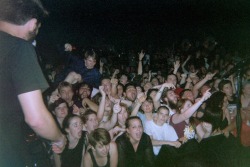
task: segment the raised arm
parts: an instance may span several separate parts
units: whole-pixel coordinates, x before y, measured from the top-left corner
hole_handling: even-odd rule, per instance
[[[191,56],[189,54],[187,58],[183,63],[182,66],[182,71],[187,74],[189,73],[186,69],[185,67],[187,62],[190,60]]]
[[[174,114],[172,117],[172,122],[175,124],[177,124],[190,118],[194,113],[202,104],[205,100],[206,100],[211,96],[210,89],[208,89],[204,94],[201,99],[185,111],[183,113],[179,114]]]
[[[138,75],[142,75],[142,70],[143,72],[142,65],[142,60],[145,55],[145,54],[142,49],[140,53],[138,53],[139,57],[138,70]]]
[[[162,84],[156,95],[153,99],[155,109],[159,108],[160,106],[160,99],[165,88],[171,89],[169,88],[175,88],[175,86],[173,84],[169,83],[165,83],[163,84]]]
[[[99,90],[102,96],[101,101],[98,108],[97,116],[98,122],[102,121],[104,115],[104,111],[106,98],[106,93],[104,91],[104,87],[103,86],[99,86]]]
[[[180,66],[180,60],[176,60],[174,63],[174,69],[173,74],[175,74],[176,75],[178,70]]]
[[[118,97],[117,92],[118,79],[112,78],[111,81],[111,96],[116,97]]]
[[[145,100],[146,100],[147,96],[145,95],[143,95],[139,97],[137,102],[136,102],[135,106],[132,111],[130,116],[136,116],[138,112],[140,107]]]
[[[192,91],[194,95],[195,99],[198,95],[199,90],[207,81],[211,80],[216,73],[210,74],[212,73],[208,73],[205,78],[201,80],[196,84],[194,86]]]
[[[101,123],[99,127],[104,128],[109,131],[110,130],[114,127],[117,122],[117,118],[118,116],[117,114],[121,111],[121,107],[119,103],[116,103],[113,107],[113,112],[111,117],[110,120],[109,120],[106,122]]]
[[[92,110],[96,112],[98,112],[98,105],[88,98],[84,98],[82,101],[82,106],[85,106],[85,104]]]

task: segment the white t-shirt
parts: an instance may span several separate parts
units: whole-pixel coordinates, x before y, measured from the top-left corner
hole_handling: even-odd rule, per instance
[[[151,121],[147,121],[145,124],[144,132],[148,134],[148,135],[154,137],[152,138],[156,140],[173,141],[177,141],[178,139],[178,137],[173,127],[170,125],[166,123],[165,123],[161,126],[156,125],[152,119]],[[161,146],[153,146],[153,150],[155,155],[159,155],[158,154],[161,148]]]

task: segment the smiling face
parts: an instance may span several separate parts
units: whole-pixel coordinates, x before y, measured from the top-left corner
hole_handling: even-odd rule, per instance
[[[223,92],[227,95],[225,96],[232,97],[233,95],[233,89],[231,84],[229,83],[227,84],[225,84],[222,89],[222,93]]]
[[[65,129],[65,130],[70,137],[71,135],[71,138],[78,139],[80,139],[82,135],[83,124],[81,119],[78,117],[73,117],[69,122],[69,127]]]
[[[138,119],[130,119],[128,123],[129,126],[126,129],[128,135],[130,139],[130,141],[134,143],[135,142],[139,142],[142,136],[143,131],[143,127],[141,121]]]
[[[147,101],[147,100],[143,102],[141,108],[144,112],[145,113],[152,113],[153,111],[153,105],[152,101]]]
[[[131,86],[127,87],[127,88],[125,92],[126,98],[131,101],[133,101],[131,102],[135,101],[137,94],[136,88],[134,86]]]
[[[105,145],[101,143],[97,143],[95,147],[94,146],[95,153],[97,157],[107,157],[110,149],[110,144]]]
[[[161,126],[165,123],[166,123],[169,118],[169,110],[166,108],[160,108],[158,112],[157,113],[157,121],[156,121],[158,126],[159,124]]]
[[[80,99],[88,98],[90,96],[91,92],[91,90],[88,85],[84,85],[80,87],[79,90],[79,96],[82,98]]]

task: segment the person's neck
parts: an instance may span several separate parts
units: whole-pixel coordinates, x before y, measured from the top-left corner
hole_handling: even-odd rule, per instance
[[[145,115],[147,119],[147,120],[151,120],[153,117],[153,113],[151,112],[149,113],[145,113]]]
[[[6,33],[15,37],[20,38],[25,40],[29,40],[25,37],[25,34],[23,32],[23,26],[21,25],[17,25],[2,21],[0,21],[0,31],[2,31]]]
[[[64,118],[57,118],[57,120],[59,123],[60,127],[62,127],[62,125]]]
[[[69,148],[75,148],[75,147],[78,143],[79,139],[77,138],[75,138],[70,135],[68,135],[69,144]]]
[[[153,120],[155,124],[159,126],[163,126],[164,123],[163,123],[159,121],[158,120],[158,119],[154,120]]]

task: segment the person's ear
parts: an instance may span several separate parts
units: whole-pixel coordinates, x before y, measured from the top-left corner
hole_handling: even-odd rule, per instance
[[[37,19],[33,18],[29,20],[26,24],[30,32],[31,31],[32,33],[36,28],[37,30],[38,23]]]

